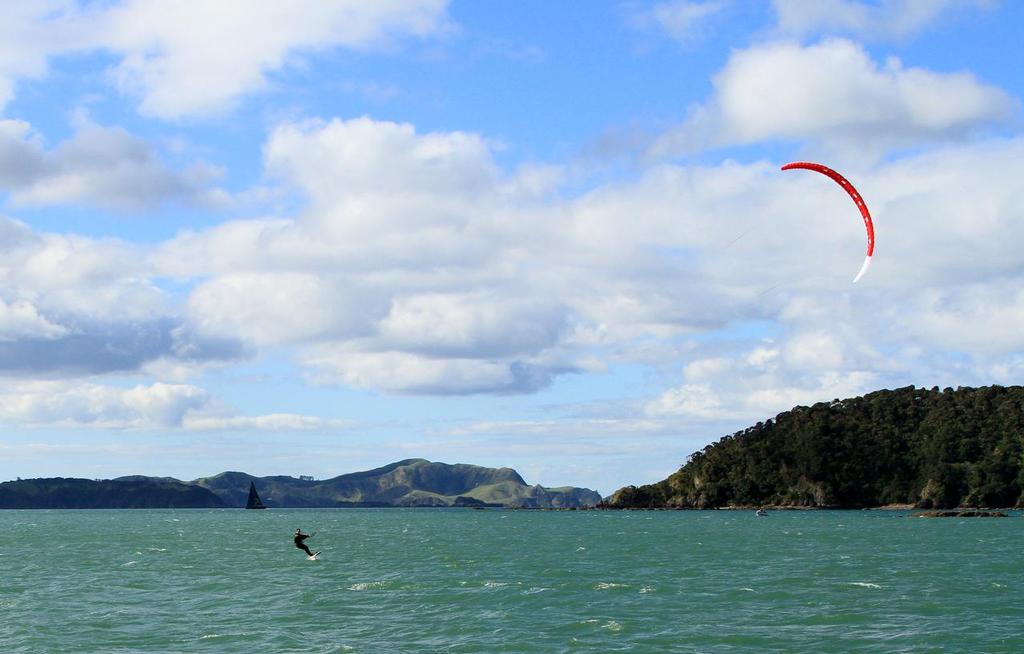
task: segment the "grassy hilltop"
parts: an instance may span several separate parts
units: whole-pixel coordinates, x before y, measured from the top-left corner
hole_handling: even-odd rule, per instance
[[[346,474],[329,479],[313,481],[286,476],[256,477],[239,472],[227,472],[211,477],[197,479],[193,483],[211,490],[231,506],[244,506],[251,481],[255,483],[262,500],[269,507],[394,506],[493,506],[535,508],[569,508],[595,505],[601,501],[600,495],[593,490],[577,488],[549,488],[528,485],[516,471],[510,468],[489,468],[466,464],[448,464],[418,459],[408,459],[367,471]]]

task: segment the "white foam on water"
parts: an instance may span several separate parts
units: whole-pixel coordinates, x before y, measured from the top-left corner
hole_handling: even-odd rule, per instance
[[[126,567],[135,565],[136,564],[138,563],[134,559],[123,564],[122,567]]]
[[[638,592],[642,594],[646,593],[655,592],[656,588],[652,586],[643,586]]]
[[[601,629],[606,629],[610,631],[616,632],[621,631],[622,625],[616,621],[612,620],[602,625]]]
[[[501,588],[509,585],[508,582],[492,581],[488,581],[484,583],[484,587],[491,588]]]
[[[587,549],[583,546],[580,546],[576,548],[576,552],[584,551]]]
[[[348,587],[348,590],[357,591],[380,589],[384,589],[389,585],[389,581],[376,581],[372,582],[364,582],[356,583]]]
[[[848,582],[847,586],[848,585],[861,587],[868,588],[879,589],[882,587],[876,583],[868,582]]]
[[[742,587],[738,589],[741,591],[750,592],[757,592],[752,588],[746,587]]]
[[[536,594],[544,592],[551,589],[546,587],[538,587],[534,586],[527,589],[522,592],[522,594],[527,595]]]
[[[600,582],[594,586],[594,589],[601,590],[611,589],[618,588],[626,588],[630,587],[626,584],[617,583],[613,582]]]

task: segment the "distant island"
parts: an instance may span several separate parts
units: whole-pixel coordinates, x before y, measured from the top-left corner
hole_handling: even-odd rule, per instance
[[[570,487],[546,488],[539,485],[528,485],[516,471],[510,468],[489,468],[465,464],[447,464],[418,459],[408,459],[368,471],[347,474],[324,480],[283,476],[257,477],[240,472],[228,472],[187,482],[175,479],[134,476],[105,480],[58,478],[28,479],[0,483],[0,509],[181,508],[206,508],[245,507],[251,482],[255,485],[264,504],[270,508],[382,507],[579,508],[595,506],[602,501],[600,494],[590,489]]]
[[[1024,503],[1024,388],[1017,386],[926,390],[913,387],[878,391],[859,397],[798,407],[727,437],[691,455],[678,471],[659,483],[620,488],[602,506],[608,508],[715,508],[757,506],[833,508],[867,508],[891,505],[906,505],[924,509],[1021,507]]]

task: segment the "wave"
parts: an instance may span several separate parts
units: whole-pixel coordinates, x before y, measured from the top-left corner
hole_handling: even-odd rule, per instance
[[[597,590],[602,590],[620,588],[627,588],[631,587],[627,584],[624,584],[612,582],[600,582],[593,587]]]

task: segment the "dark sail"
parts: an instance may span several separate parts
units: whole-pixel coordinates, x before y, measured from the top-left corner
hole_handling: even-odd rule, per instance
[[[262,502],[256,490],[254,482],[250,481],[250,488],[247,503],[245,509],[263,509],[267,508]]]

